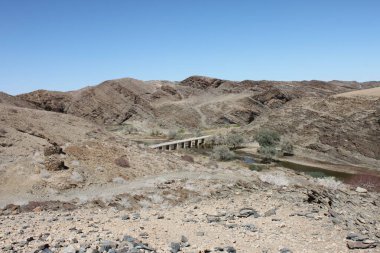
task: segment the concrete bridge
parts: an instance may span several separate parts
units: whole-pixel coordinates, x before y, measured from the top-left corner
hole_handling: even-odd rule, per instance
[[[194,147],[199,148],[200,146],[204,146],[206,139],[212,137],[212,135],[206,135],[208,136],[204,136],[191,138],[181,140],[177,140],[169,142],[166,142],[158,144],[150,145],[150,147],[154,149],[165,150],[175,150],[181,148],[185,149]]]

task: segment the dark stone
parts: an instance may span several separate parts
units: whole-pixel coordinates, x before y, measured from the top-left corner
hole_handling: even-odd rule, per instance
[[[236,249],[230,246],[227,246],[227,248],[226,246],[224,250],[229,253],[236,253]]]
[[[38,249],[38,250],[42,250],[46,249],[50,247],[49,244],[43,244],[39,246]]]
[[[217,216],[211,215],[207,215],[207,218],[206,216],[208,223],[213,223],[222,221],[221,220],[221,218]]]
[[[367,244],[361,241],[347,241],[347,247],[350,249],[364,249],[375,248],[376,246],[376,244],[375,243]]]
[[[140,219],[140,214],[138,213],[133,213],[132,215],[132,219],[135,220]]]
[[[350,232],[352,233],[349,233],[346,237],[346,239],[354,241],[363,241],[367,239],[368,239],[368,237],[354,233]]]
[[[254,218],[256,218],[260,217],[260,216],[257,211],[251,208],[242,208],[239,212],[239,214],[237,216],[241,218],[243,217],[244,218],[251,217],[249,216],[254,216]]]
[[[170,246],[171,249],[170,250],[171,253],[176,253],[180,251],[181,247],[179,243],[172,242]]]
[[[128,215],[124,215],[120,218],[123,220],[129,220],[130,218],[130,216]]]
[[[274,209],[271,209],[267,211],[264,213],[264,217],[267,217],[271,216],[276,215],[277,208],[276,210],[276,208],[272,208]]]
[[[64,154],[64,153],[61,147],[59,147],[57,143],[53,143],[52,146],[46,147],[44,150],[44,155],[46,156],[50,156],[56,154]]]
[[[292,253],[292,251],[290,249],[286,248],[282,248],[281,250],[280,248],[280,253]]]
[[[141,243],[140,243],[134,247],[137,249],[141,249],[149,251],[154,251],[154,249],[145,244]]]
[[[188,238],[182,235],[181,238],[181,242],[184,243],[188,242]]]
[[[136,239],[128,235],[124,235],[123,240],[124,241],[131,242],[132,243],[136,241]]]
[[[115,248],[116,248],[116,244],[113,242],[106,240],[107,241],[103,241],[102,240],[101,245],[99,249],[100,252],[104,252],[104,251],[108,252],[110,249]]]
[[[247,225],[242,225],[242,227],[246,230],[253,232],[256,232],[257,231],[257,227],[256,229],[255,225],[251,224],[245,224]]]

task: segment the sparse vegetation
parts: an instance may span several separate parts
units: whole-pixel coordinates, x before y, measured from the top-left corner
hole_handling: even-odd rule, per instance
[[[259,179],[263,182],[265,182],[273,185],[280,186],[287,186],[289,185],[289,181],[287,177],[285,175],[279,174],[271,174],[267,173],[265,174],[261,174],[259,175]]]
[[[127,125],[124,127],[124,131],[128,134],[133,134],[138,133],[138,129],[132,125]]]
[[[286,156],[290,156],[294,155],[294,148],[292,143],[288,140],[283,140],[280,145],[281,153]]]
[[[161,131],[157,129],[152,129],[150,133],[151,136],[155,137],[162,136],[163,135]]]
[[[293,145],[290,141],[286,139],[282,140],[280,135],[278,132],[268,129],[264,129],[259,131],[255,137],[255,140],[259,143],[260,147],[258,150],[259,153],[263,155],[263,162],[266,163],[270,163],[273,159],[278,153],[278,149],[280,151],[282,155],[284,155],[289,156],[294,155],[294,149]]]
[[[173,140],[177,138],[178,138],[179,134],[177,130],[169,130],[167,134],[168,135],[166,135],[169,140]]]
[[[204,135],[201,129],[197,128],[193,133],[194,136],[199,137]]]
[[[210,138],[209,142],[210,142],[212,146],[224,145],[225,143],[224,137],[220,134],[216,135],[215,135]]]
[[[255,138],[255,140],[259,143],[261,147],[275,147],[280,141],[280,136],[278,132],[272,130],[266,129],[264,129],[259,131]]]
[[[249,169],[253,171],[258,171],[258,172],[263,170],[268,169],[268,166],[264,164],[251,164],[250,166],[249,164]]]
[[[318,178],[316,179],[316,183],[331,190],[336,190],[342,187],[342,182],[341,182],[337,180],[333,177],[325,177],[323,178]]]
[[[236,132],[232,131],[227,134],[228,135],[223,135],[219,134],[214,136],[210,139],[210,141],[213,146],[223,145],[233,149],[235,149],[242,145],[244,143],[244,139],[242,135]]]
[[[225,143],[226,145],[235,149],[241,145],[244,141],[244,139],[242,135],[236,132],[231,132],[227,134],[225,138]]]
[[[231,160],[235,157],[235,153],[229,149],[229,147],[225,145],[220,145],[222,146],[215,146],[213,149],[211,157],[216,160],[222,161],[226,161]]]
[[[274,157],[276,156],[277,152],[276,148],[272,146],[263,146],[265,147],[260,147],[258,150],[259,153],[263,156],[262,163],[270,163],[272,162]]]

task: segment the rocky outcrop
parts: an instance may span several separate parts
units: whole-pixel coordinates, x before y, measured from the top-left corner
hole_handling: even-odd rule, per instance
[[[217,88],[225,82],[224,80],[213,78],[201,76],[192,76],[184,80],[179,83],[181,85],[203,90],[211,88]]]
[[[20,95],[19,98],[27,101],[45,110],[70,114],[88,119],[94,122],[102,124],[119,124],[135,116],[148,118],[154,115],[153,109],[148,100],[147,94],[153,93],[154,88],[150,85],[148,85],[141,81],[127,78],[103,82],[97,86],[71,92],[56,92],[39,90],[31,93]]]
[[[309,98],[295,99],[290,102],[286,103],[283,107],[274,109],[265,114],[261,114],[247,129],[251,134],[261,128],[269,128],[274,129],[284,135],[290,136],[297,145],[327,154],[333,157],[355,163],[357,163],[365,157],[372,159],[370,162],[380,159],[380,146],[376,143],[380,143],[380,126],[379,122],[380,114],[380,99],[364,99],[339,97],[319,98]]]

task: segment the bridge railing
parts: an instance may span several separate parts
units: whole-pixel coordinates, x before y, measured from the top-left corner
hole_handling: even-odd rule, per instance
[[[167,150],[174,150],[180,148],[187,148],[198,147],[205,144],[206,139],[207,139],[213,136],[211,135],[207,135],[205,136],[195,137],[167,142],[152,145],[148,146],[154,149]]]

